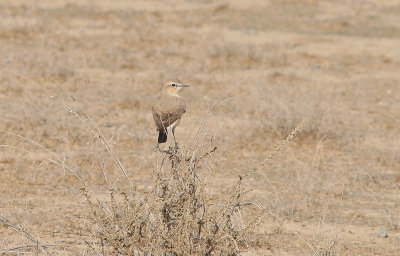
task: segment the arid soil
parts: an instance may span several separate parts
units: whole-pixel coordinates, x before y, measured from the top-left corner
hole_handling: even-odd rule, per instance
[[[270,213],[249,239],[249,248],[240,248],[245,255],[400,255],[400,2],[396,0],[379,1],[257,0],[242,1],[192,0],[152,1],[102,0],[97,1],[49,0],[30,1],[16,0],[0,2],[0,222],[0,254],[13,255],[26,252],[53,255],[94,255],[90,243],[97,243],[88,230],[88,205],[81,191],[82,184],[69,170],[53,163],[54,159],[69,166],[79,174],[100,197],[107,196],[109,183],[115,188],[125,188],[127,183],[114,161],[89,129],[99,129],[110,144],[134,183],[143,190],[153,187],[153,170],[160,165],[162,155],[153,151],[158,136],[151,114],[151,105],[165,81],[178,80],[191,85],[180,94],[186,100],[187,111],[176,131],[179,146],[184,149],[195,143],[218,148],[203,168],[211,195],[218,200],[226,199],[241,173],[255,167],[269,155],[301,121],[305,126],[298,136],[268,164],[246,180],[247,200],[252,205],[263,205]],[[28,247],[36,241],[50,246],[37,252]],[[74,113],[81,113],[86,119],[79,120]],[[243,222],[248,217],[243,209]]]

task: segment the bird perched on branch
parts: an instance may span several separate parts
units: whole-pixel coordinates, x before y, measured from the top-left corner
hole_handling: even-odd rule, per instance
[[[184,84],[173,82],[167,82],[163,87],[160,95],[154,103],[153,102],[152,109],[153,116],[158,132],[159,132],[157,148],[158,148],[160,143],[166,143],[168,134],[170,131],[172,132],[175,144],[175,148],[178,148],[175,136],[175,128],[179,123],[183,114],[186,112],[186,106],[184,101],[179,95],[179,91],[184,88],[190,86]]]

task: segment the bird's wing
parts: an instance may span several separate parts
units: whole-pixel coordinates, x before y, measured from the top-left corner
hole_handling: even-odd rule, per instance
[[[153,117],[157,127],[157,130],[164,130],[169,126],[182,117],[182,116],[186,111],[186,107],[183,101],[177,105],[173,107],[171,107],[167,109],[161,109],[156,105],[153,106]]]

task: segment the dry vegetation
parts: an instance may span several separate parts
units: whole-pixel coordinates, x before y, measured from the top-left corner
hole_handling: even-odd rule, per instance
[[[309,0],[287,1],[253,1],[173,0],[162,4],[158,1],[93,1],[51,0],[29,1],[18,0],[0,2],[0,254],[97,255],[101,254],[210,255],[397,255],[400,247],[400,39],[400,4],[396,1],[325,1]],[[181,93],[187,103],[187,112],[176,131],[181,148],[179,152],[167,154],[153,152],[157,136],[149,108],[164,81],[179,79],[193,86]],[[305,125],[294,141],[272,159],[268,157],[302,120]],[[250,176],[242,174],[257,168]]]

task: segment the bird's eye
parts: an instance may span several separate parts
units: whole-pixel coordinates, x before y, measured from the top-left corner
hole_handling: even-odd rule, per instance
[[[174,83],[172,83],[171,86],[175,87],[177,85]]]

